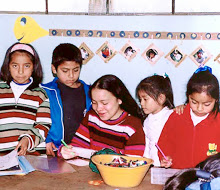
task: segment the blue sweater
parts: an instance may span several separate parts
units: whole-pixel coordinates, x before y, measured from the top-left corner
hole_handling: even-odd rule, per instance
[[[54,80],[46,84],[43,84],[41,85],[47,93],[48,97],[49,97],[51,114],[52,124],[47,136],[46,141],[46,143],[53,142],[57,148],[58,147],[61,145],[61,139],[65,138],[64,137],[64,132],[63,113],[63,109],[61,97],[59,88],[58,87],[56,81],[59,79],[56,77],[55,76]],[[87,85],[84,81],[80,80],[78,81],[81,82],[83,84],[86,98],[86,112],[90,110],[91,108],[91,100],[89,96],[89,85]]]

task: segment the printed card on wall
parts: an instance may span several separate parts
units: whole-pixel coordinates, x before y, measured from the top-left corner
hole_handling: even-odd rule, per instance
[[[216,62],[220,63],[220,54],[218,54],[214,60],[214,61],[218,61]]]
[[[137,54],[140,50],[141,49],[139,49],[133,45],[129,40],[121,49],[120,52],[121,55],[125,57],[128,61],[131,61]]]
[[[106,41],[96,52],[96,54],[100,56],[102,60],[104,60],[105,63],[109,62],[109,60],[113,58],[116,54],[118,52],[109,44],[110,43]]]
[[[163,52],[152,43],[152,44],[149,45],[146,50],[142,53],[142,57],[151,64],[155,64],[164,54]]]
[[[195,64],[199,67],[200,65],[204,65],[212,56],[210,52],[207,50],[201,45],[192,52],[189,57],[190,57]]]
[[[166,58],[175,65],[175,67],[179,66],[184,60],[187,56],[187,55],[182,52],[178,47],[179,46],[175,46],[165,57]]]
[[[94,54],[87,45],[83,42],[80,46],[79,48],[81,51],[82,56],[83,60],[83,64],[85,64],[89,61],[91,60],[94,55]]]

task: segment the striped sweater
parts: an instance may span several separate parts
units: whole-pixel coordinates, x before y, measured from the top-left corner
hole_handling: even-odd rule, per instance
[[[32,149],[45,140],[45,138],[51,125],[49,101],[45,91],[39,87],[32,89],[27,88],[20,96],[17,102],[16,101],[13,93],[11,87],[4,82],[1,82],[0,85],[0,151],[11,150],[15,148],[18,143],[19,139],[25,135],[29,138],[29,149]]]
[[[90,110],[85,117],[82,122],[76,133],[76,134],[72,140],[71,145],[80,147],[93,149],[96,150],[100,150],[104,148],[110,148],[117,152],[117,153],[121,152],[123,154],[134,155],[138,155],[143,156],[144,151],[145,147],[145,137],[143,129],[141,122],[138,118],[132,116],[125,111],[117,120],[102,121],[94,111]]]

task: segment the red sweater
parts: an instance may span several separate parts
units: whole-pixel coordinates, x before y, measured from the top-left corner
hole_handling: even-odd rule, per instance
[[[215,143],[217,146],[217,152],[219,152],[220,144],[220,113],[216,117],[212,114],[209,114],[209,116],[194,127],[190,114],[190,109],[189,105],[187,105],[182,115],[179,115],[174,112],[172,113],[164,127],[158,142],[159,147],[160,147],[166,156],[169,156],[173,159],[171,168],[189,168],[194,167],[200,162],[207,158],[207,152],[209,149],[209,143]],[[162,156],[159,152],[159,157],[161,160]]]
[[[94,111],[90,110],[85,117],[82,122],[75,135],[75,136],[72,140],[71,145],[80,147],[93,149],[96,150],[100,150],[104,148],[110,148],[114,150],[119,153],[134,155],[138,155],[142,156],[144,152],[145,146],[145,137],[142,125],[140,119],[137,118],[125,112],[116,120],[102,121]]]

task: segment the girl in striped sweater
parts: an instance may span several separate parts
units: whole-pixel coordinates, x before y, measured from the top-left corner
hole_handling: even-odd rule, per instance
[[[87,113],[70,144],[68,148],[61,146],[59,149],[58,155],[62,156],[66,159],[73,157],[77,154],[77,147],[74,151],[74,146],[79,147],[96,150],[96,151],[100,150],[104,148],[110,148],[119,153],[131,155],[138,155],[142,156],[144,152],[145,146],[145,137],[142,125],[140,118],[140,109],[135,101],[132,97],[127,89],[120,79],[113,75],[105,75],[100,78],[92,85],[90,90],[90,94],[92,101],[92,108],[94,108]]]
[[[15,43],[7,50],[3,64],[1,68],[0,77],[1,80],[0,85],[0,151],[7,151],[15,149],[18,150],[18,155],[25,155],[27,151],[35,150],[34,148],[42,142],[46,136],[51,124],[49,102],[45,91],[39,87],[39,83],[42,81],[43,75],[42,69],[39,57],[34,48],[30,44]]]

